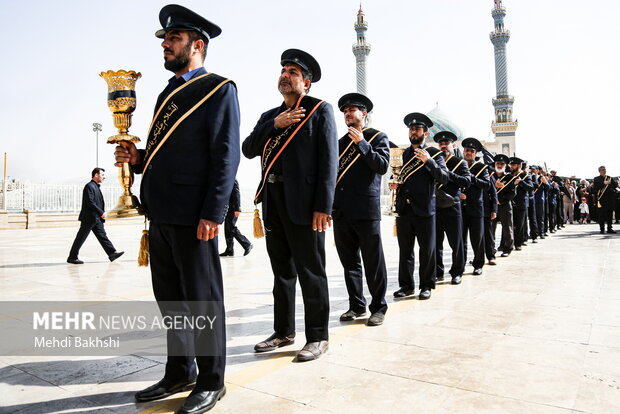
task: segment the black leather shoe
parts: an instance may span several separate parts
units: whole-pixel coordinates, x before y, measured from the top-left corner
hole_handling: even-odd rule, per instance
[[[314,342],[309,342],[298,352],[297,357],[297,362],[305,362],[317,359],[328,350],[329,346],[326,340]]]
[[[367,322],[367,326],[378,326],[383,324],[385,318],[385,314],[377,312],[373,314],[372,313]]]
[[[365,310],[361,312],[356,312],[352,310],[348,310],[340,316],[340,321],[344,321],[344,322],[348,321],[352,321],[356,318],[361,317],[366,315],[366,311]]]
[[[607,232],[607,234],[616,234],[617,232],[612,229],[608,229]]]
[[[219,257],[234,256],[234,252],[232,251],[226,250],[218,256],[221,256]]]
[[[430,289],[422,289],[420,292],[419,296],[419,300],[426,300],[430,298],[431,297],[431,293]]]
[[[508,257],[510,254],[511,253],[503,252],[500,257]]]
[[[84,262],[76,258],[68,258],[67,261],[67,263],[74,264],[84,264]]]
[[[271,351],[281,347],[294,344],[295,333],[287,336],[281,336],[274,332],[270,337],[254,346],[254,349],[256,353]]]
[[[547,237],[543,235],[539,237],[542,241],[543,240]]]
[[[600,234],[604,234],[606,232],[604,230],[600,230]]]
[[[177,412],[177,414],[196,414],[203,413],[212,409],[216,404],[226,393],[226,388],[225,386],[220,389],[215,391],[205,390],[199,391],[201,390],[194,389],[186,399],[182,407]]]
[[[516,246],[515,249],[517,251],[521,251],[522,250],[521,246]]]
[[[444,281],[444,276],[442,275],[440,276],[436,276],[436,281]]]
[[[124,254],[124,251],[120,251],[122,252],[115,252],[109,255],[109,259],[111,263],[120,257]]]
[[[474,275],[478,276],[482,274],[482,268],[476,268],[478,269],[474,269],[473,274]]]
[[[538,243],[539,242],[535,239],[533,239],[532,242],[534,244]]]
[[[495,259],[489,259],[487,264],[490,265],[495,266],[496,264]]]
[[[187,391],[193,388],[196,381],[195,379],[175,382],[164,377],[161,381],[143,390],[136,392],[135,397],[136,401],[140,402],[144,402],[156,400],[164,398],[179,392]]]
[[[452,277],[451,282],[452,285],[457,285],[461,284],[462,278],[460,275],[457,275]]]
[[[393,296],[396,298],[403,298],[405,297],[414,295],[415,292],[414,289],[405,288],[401,288],[399,289],[393,293]]]
[[[244,251],[244,256],[247,256],[253,248],[253,245],[251,244],[245,248]]]

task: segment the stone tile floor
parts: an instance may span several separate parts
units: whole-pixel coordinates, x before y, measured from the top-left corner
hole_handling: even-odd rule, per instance
[[[347,307],[347,295],[331,230],[326,241],[331,307],[330,351],[316,362],[293,363],[294,354],[304,344],[302,304],[298,295],[298,334],[295,346],[266,354],[253,354],[252,345],[272,333],[271,271],[263,239],[254,241],[255,248],[250,255],[223,259],[228,331],[227,395],[214,408],[215,413],[419,412],[428,413],[620,413],[620,236],[599,234],[597,225],[573,225],[498,262],[498,266],[486,266],[481,277],[472,276],[469,265],[461,286],[442,283],[426,303],[413,299],[394,301],[390,294],[397,289],[398,247],[392,232],[392,218],[383,219],[384,241],[389,276],[388,293],[389,310],[383,327],[366,327],[361,320],[343,325],[337,318]],[[141,223],[133,221],[112,223],[106,227],[112,242],[127,254],[110,264],[93,236],[88,239],[81,253],[85,265],[69,265],[64,262],[77,227],[0,231],[0,300],[153,300],[149,270],[136,265]],[[93,413],[169,413],[178,408],[187,392],[156,402],[136,404],[132,394],[162,378],[164,357],[123,356],[111,357],[54,357],[0,356],[0,413],[88,412]],[[238,223],[244,233],[250,233],[251,219],[243,216]],[[3,332],[4,340],[10,340],[10,333]]]

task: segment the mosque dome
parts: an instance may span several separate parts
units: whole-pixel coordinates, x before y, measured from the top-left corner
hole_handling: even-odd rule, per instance
[[[429,139],[432,141],[436,133],[443,131],[449,131],[453,133],[461,140],[465,138],[464,131],[463,129],[453,122],[453,118],[444,112],[437,103],[436,107],[427,113],[427,116],[433,121],[434,125],[429,131]]]

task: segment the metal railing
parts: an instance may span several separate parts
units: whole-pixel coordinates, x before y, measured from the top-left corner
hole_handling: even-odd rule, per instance
[[[21,212],[27,210],[33,210],[39,212],[55,212],[64,213],[79,212],[81,207],[82,199],[83,185],[49,184],[7,181],[0,188],[0,210],[5,210],[9,212]],[[120,186],[109,185],[101,187],[107,210],[109,210],[115,206],[123,190]],[[6,187],[6,196],[3,192]],[[3,204],[6,199],[6,206]]]

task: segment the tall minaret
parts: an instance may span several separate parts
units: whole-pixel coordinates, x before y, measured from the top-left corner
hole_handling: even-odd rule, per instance
[[[495,31],[490,33],[490,38],[494,46],[495,56],[496,90],[496,97],[492,101],[495,111],[495,119],[492,123],[492,130],[495,135],[495,139],[498,144],[498,153],[502,153],[510,156],[514,155],[516,150],[515,141],[515,132],[518,126],[518,121],[513,120],[513,109],[514,97],[509,95],[508,88],[507,60],[506,45],[510,38],[510,32],[504,28],[504,19],[506,15],[506,10],[502,4],[502,0],[494,0],[495,5],[492,11],[495,25]]]
[[[354,26],[357,33],[357,42],[351,47],[356,58],[357,93],[367,95],[366,80],[366,61],[371,49],[371,45],[366,42],[366,36],[365,34],[368,28],[368,24],[365,19],[365,17],[360,4],[360,8],[357,15],[357,20]]]

